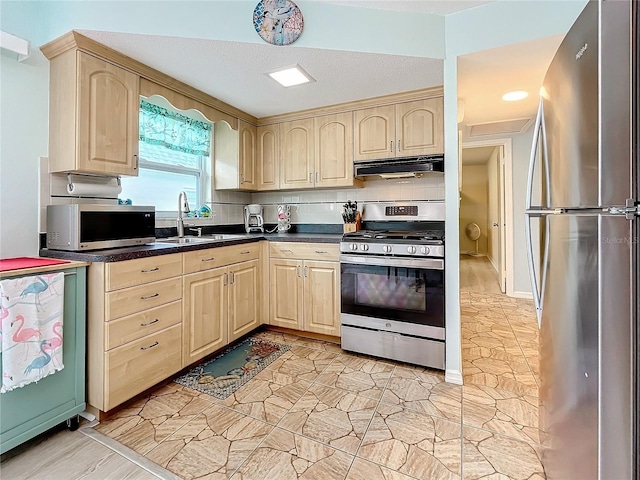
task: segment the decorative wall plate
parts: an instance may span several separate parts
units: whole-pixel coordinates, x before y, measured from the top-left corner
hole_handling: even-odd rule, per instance
[[[304,23],[302,14],[298,6],[292,0],[260,0],[255,8],[253,15],[253,22],[256,31],[265,42],[275,45],[288,45],[296,41],[302,33]]]

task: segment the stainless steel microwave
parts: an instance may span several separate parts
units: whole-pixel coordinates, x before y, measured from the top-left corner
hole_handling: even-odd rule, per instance
[[[140,245],[155,241],[155,207],[148,206],[115,205],[93,204],[68,204],[64,205],[51,205],[47,207],[47,223],[46,244],[48,249],[75,251],[81,251]]]

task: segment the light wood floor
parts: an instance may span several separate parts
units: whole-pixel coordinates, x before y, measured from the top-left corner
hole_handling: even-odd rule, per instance
[[[16,480],[142,480],[155,480],[168,478],[162,474],[163,469],[156,468],[160,473],[155,475],[94,439],[78,430],[71,433],[63,424],[50,430],[2,455],[0,462],[0,478]],[[88,424],[86,420],[81,428],[86,428]]]
[[[480,256],[460,255],[460,291],[487,293],[501,293],[499,285],[498,275],[496,271],[489,260],[487,256]]]

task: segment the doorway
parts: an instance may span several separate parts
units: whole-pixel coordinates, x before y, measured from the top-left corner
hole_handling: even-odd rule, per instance
[[[508,264],[508,250],[513,248],[510,244],[508,215],[507,211],[511,194],[508,183],[511,159],[511,139],[506,139],[471,142],[462,144],[461,160],[460,205],[460,274],[461,290],[489,293],[509,293],[509,276],[512,270]]]

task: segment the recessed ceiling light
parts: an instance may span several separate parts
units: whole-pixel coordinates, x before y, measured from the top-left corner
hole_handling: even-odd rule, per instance
[[[505,101],[518,101],[528,97],[528,92],[524,91],[514,91],[506,93],[501,98]]]
[[[306,72],[303,68],[296,64],[296,65],[285,67],[271,72],[267,72],[268,75],[285,87],[293,86],[311,82],[316,82],[314,78]]]

